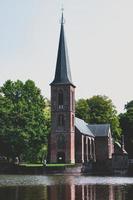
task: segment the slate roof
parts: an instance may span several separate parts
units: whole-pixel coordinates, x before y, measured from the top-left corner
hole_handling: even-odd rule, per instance
[[[61,27],[59,43],[57,59],[55,75],[55,77],[52,83],[51,84],[51,85],[62,84],[70,84],[74,86],[75,87],[72,82],[72,80],[70,68],[68,53],[65,37],[64,28],[64,20],[63,15],[62,13]]]
[[[109,132],[110,128],[110,124],[88,124],[88,127],[94,135],[94,136],[99,137],[108,137]]]
[[[82,134],[87,135],[93,137],[94,137],[93,133],[91,131],[88,126],[88,125],[84,120],[77,118],[75,118],[75,126]]]

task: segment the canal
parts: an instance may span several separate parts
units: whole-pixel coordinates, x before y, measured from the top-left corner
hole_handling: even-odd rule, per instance
[[[9,175],[0,175],[0,200],[128,200],[133,199],[133,178],[127,177],[100,177],[82,176],[72,175],[74,176],[62,175],[37,176]]]

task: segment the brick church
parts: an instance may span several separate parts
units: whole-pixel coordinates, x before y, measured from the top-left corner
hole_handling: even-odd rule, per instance
[[[49,139],[49,163],[82,163],[89,162],[89,160],[98,161],[103,161],[112,158],[112,154],[114,150],[113,141],[111,133],[110,124],[88,124],[81,119],[75,117],[75,86],[72,80],[70,67],[69,62],[68,52],[65,38],[64,27],[64,19],[62,14],[60,35],[58,51],[54,81],[50,84],[51,88],[51,116],[52,124],[51,131]]]

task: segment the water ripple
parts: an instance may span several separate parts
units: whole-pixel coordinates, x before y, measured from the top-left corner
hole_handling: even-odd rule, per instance
[[[47,175],[41,176],[33,176],[25,175],[27,176],[19,175],[0,175],[0,187],[7,186],[29,186],[50,185],[60,185],[64,184],[71,185],[71,184],[78,185],[130,185],[128,184],[133,185],[133,178],[129,177],[103,177],[85,176],[80,176],[56,175],[51,175],[45,176]]]

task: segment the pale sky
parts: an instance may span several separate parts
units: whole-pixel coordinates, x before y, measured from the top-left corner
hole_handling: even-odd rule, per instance
[[[119,112],[123,112],[124,105],[131,100],[133,100],[133,14],[133,0],[53,0],[0,0],[0,86],[8,79],[15,80],[19,79],[23,81],[30,79],[34,80],[36,84],[41,90],[44,96],[50,98],[50,90],[49,83],[54,79],[60,28],[61,5],[64,4],[65,30],[72,74],[73,81],[76,86],[76,99],[83,98],[89,98],[95,95],[105,95],[111,98],[118,111]]]

